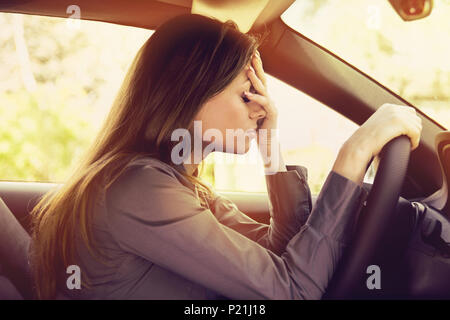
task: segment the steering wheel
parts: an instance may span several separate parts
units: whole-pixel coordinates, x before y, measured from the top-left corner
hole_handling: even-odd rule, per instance
[[[379,155],[380,161],[374,181],[369,194],[367,198],[366,207],[359,218],[357,230],[351,244],[344,254],[330,283],[324,296],[324,299],[342,299],[349,298],[367,277],[366,271],[377,247],[383,238],[384,232],[393,220],[393,213],[397,205],[408,165],[411,148],[411,144],[410,140],[407,136],[403,135],[393,139],[385,145]]]

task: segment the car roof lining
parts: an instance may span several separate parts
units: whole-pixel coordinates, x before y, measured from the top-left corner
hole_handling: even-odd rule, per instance
[[[190,13],[191,8],[158,1],[137,1],[115,0],[102,1],[84,0],[77,0],[76,5],[81,8],[81,19],[113,23],[118,24],[149,29],[153,30],[165,21],[178,15]],[[0,11],[5,12],[68,18],[71,14],[66,12],[67,8],[73,3],[68,1],[40,0],[27,0],[13,1],[9,0],[0,4]]]
[[[210,4],[212,0],[112,0],[77,0],[76,5],[80,8],[81,14],[80,19],[106,22],[154,30],[165,21],[177,15],[190,13],[193,2],[202,14],[211,16],[218,15],[218,20],[223,20],[237,13],[232,7],[238,5],[239,14],[243,19],[250,14],[243,11],[247,10],[251,13],[258,9],[250,26],[244,21],[238,24],[244,24],[245,32],[253,25],[254,28],[259,28],[278,18],[295,0],[249,0],[248,8],[239,0],[213,0],[215,5],[220,4],[221,10],[212,9]],[[16,13],[47,16],[68,18],[71,14],[66,12],[67,8],[75,3],[61,0],[5,0],[0,3],[0,12]],[[212,10],[211,14],[207,14],[208,7]]]

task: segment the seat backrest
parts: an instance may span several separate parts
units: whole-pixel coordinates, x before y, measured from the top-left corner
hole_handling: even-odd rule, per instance
[[[0,277],[0,300],[22,300],[23,298],[12,283],[10,282],[8,278],[1,276]]]
[[[0,262],[2,269],[3,276],[9,279],[11,283],[15,286],[22,296],[26,299],[31,299],[33,295],[31,281],[28,254],[31,237],[17,220],[1,198],[0,199]]]

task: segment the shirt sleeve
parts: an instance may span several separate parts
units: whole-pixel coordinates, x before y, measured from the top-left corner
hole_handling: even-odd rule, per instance
[[[280,255],[285,251],[287,244],[293,236],[299,232],[301,227],[305,224],[312,209],[312,204],[311,193],[307,181],[307,169],[302,166],[287,166],[288,171],[278,173],[271,175],[266,175],[266,182],[269,198],[270,225],[265,224],[254,220],[238,209],[236,205],[229,199],[216,193],[212,206],[212,211],[219,222],[242,234],[277,254]]]
[[[202,207],[194,192],[180,183],[171,171],[146,165],[128,172],[118,179],[106,193],[109,229],[119,246],[124,250],[142,257],[154,263],[219,293],[230,299],[320,299],[323,294],[341,256],[346,243],[353,231],[358,212],[367,193],[358,185],[334,172],[330,172],[307,222],[295,236],[288,242],[285,252],[280,256],[231,228],[219,222],[210,210]]]

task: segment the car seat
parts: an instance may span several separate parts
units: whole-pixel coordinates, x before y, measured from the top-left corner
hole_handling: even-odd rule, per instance
[[[28,253],[31,237],[19,222],[0,197],[0,288],[0,299],[32,299],[33,295],[30,270],[29,264]]]

